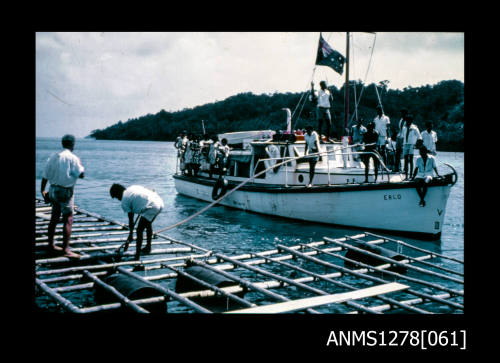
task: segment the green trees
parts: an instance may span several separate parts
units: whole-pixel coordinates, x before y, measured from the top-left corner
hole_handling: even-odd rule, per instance
[[[210,134],[247,130],[264,129],[280,130],[285,128],[286,115],[282,108],[289,108],[294,114],[292,122],[294,129],[300,129],[311,123],[314,124],[312,103],[308,101],[308,94],[300,93],[280,93],[256,95],[248,92],[238,94],[221,101],[173,112],[162,110],[155,114],[149,114],[123,122],[121,121],[105,129],[92,131],[90,136],[99,139],[172,141],[182,130],[202,134],[202,121],[204,119],[205,129]],[[385,114],[389,116],[395,129],[402,108],[408,109],[414,116],[415,123],[421,131],[425,128],[425,121],[433,121],[434,129],[438,134],[438,150],[463,151],[464,105],[464,84],[456,80],[446,80],[436,84],[417,87],[407,87],[402,90],[387,88],[388,81],[377,84],[378,92],[383,104]],[[350,121],[355,111],[354,92],[358,101],[362,88],[363,94],[357,110],[358,117],[364,118],[365,124],[375,116],[375,107],[379,104],[375,84],[363,85],[361,81],[350,81]],[[338,89],[333,85],[330,90],[334,98],[332,113],[336,127],[341,128],[344,123],[344,87]]]

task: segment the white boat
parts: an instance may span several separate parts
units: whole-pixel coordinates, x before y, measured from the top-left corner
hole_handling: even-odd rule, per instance
[[[207,171],[200,171],[197,176],[189,176],[179,173],[173,176],[178,193],[209,202],[220,199],[219,204],[248,211],[313,222],[413,234],[417,237],[428,239],[438,239],[441,234],[447,202],[451,187],[457,180],[456,172],[451,168],[451,172],[433,180],[429,185],[425,207],[420,207],[415,181],[402,181],[402,174],[388,172],[380,173],[377,182],[364,183],[364,164],[353,160],[352,146],[345,148],[341,143],[322,144],[329,151],[317,165],[312,187],[307,188],[309,176],[309,164],[300,157],[288,157],[288,161],[277,167],[272,165],[277,159],[262,156],[265,151],[276,146],[282,155],[304,155],[304,141],[297,141],[293,143],[278,142],[270,140],[250,142],[251,150],[232,150],[230,166],[222,180],[217,177],[209,178]],[[372,169],[369,174],[369,181],[373,181],[374,174]]]
[[[440,239],[450,188],[457,182],[457,174],[449,164],[450,172],[433,179],[428,185],[425,208],[420,206],[415,181],[404,181],[402,174],[390,172],[379,158],[384,170],[380,171],[378,178],[374,183],[374,169],[370,168],[368,183],[365,183],[365,165],[357,158],[363,151],[355,151],[355,145],[348,145],[345,138],[340,142],[327,142],[322,144],[321,159],[316,166],[312,187],[307,187],[309,180],[309,162],[303,157],[305,145],[302,135],[290,134],[274,134],[257,131],[246,133],[228,133],[219,135],[219,140],[226,138],[233,146],[228,167],[223,176],[210,178],[207,170],[202,170],[194,177],[177,171],[174,177],[177,193],[209,202],[217,201],[221,205],[258,213],[312,222],[394,232],[398,234],[408,234],[425,239]]]

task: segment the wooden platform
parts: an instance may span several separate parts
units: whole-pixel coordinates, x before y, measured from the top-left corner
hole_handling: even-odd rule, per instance
[[[263,313],[267,314],[280,313],[287,313],[328,304],[339,303],[344,302],[349,300],[353,300],[380,295],[409,288],[409,286],[397,283],[389,283],[385,284],[344,293],[334,294],[301,299],[286,302],[260,306],[258,307],[231,311],[227,313],[241,313],[245,314],[252,313]]]

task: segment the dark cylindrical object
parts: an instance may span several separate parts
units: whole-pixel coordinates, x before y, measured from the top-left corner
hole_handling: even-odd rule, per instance
[[[103,282],[113,287],[130,300],[142,299],[161,296],[164,295],[159,291],[143,282],[120,273],[115,273],[103,279]],[[118,301],[115,296],[98,285],[94,283],[94,295],[97,302],[101,304],[111,303]],[[167,308],[166,301],[159,302],[145,305],[142,305],[145,309],[153,313],[167,313]]]
[[[184,272],[192,276],[209,284],[214,285],[219,288],[236,285],[236,282],[201,266],[192,266],[185,269]],[[190,299],[208,308],[214,312],[222,312],[235,309],[243,308],[244,306],[238,302],[221,295],[214,295],[216,296],[202,297],[194,297]],[[189,278],[179,275],[176,282],[176,292],[181,293],[191,291],[207,290],[209,288]],[[245,291],[241,291],[233,294],[243,299]]]
[[[378,255],[398,261],[404,260],[406,258],[402,255],[401,255],[394,251],[381,247],[362,242],[353,241],[353,246]],[[388,263],[378,258],[350,249],[349,248],[344,257],[373,266],[381,265],[386,263]],[[387,270],[402,273],[406,272],[406,267],[394,265]],[[353,265],[347,262],[345,263],[349,265]]]
[[[185,269],[184,272],[195,277],[212,285],[214,285],[220,288],[237,284],[233,281],[225,277],[210,270],[204,268],[200,266],[192,266]],[[176,292],[181,293],[191,291],[204,290],[208,289],[195,281],[186,277],[179,275],[176,282]]]

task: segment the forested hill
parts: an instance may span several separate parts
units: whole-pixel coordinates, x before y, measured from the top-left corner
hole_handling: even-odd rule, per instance
[[[224,100],[174,112],[161,111],[155,114],[149,114],[123,122],[121,121],[105,129],[92,131],[90,137],[105,140],[136,140],[173,141],[182,130],[202,134],[202,119],[207,133],[212,134],[237,131],[265,129],[281,130],[286,128],[286,117],[283,108],[289,108],[293,113],[302,96],[308,99],[305,103],[301,102],[293,119],[293,129],[301,129],[310,124],[316,127],[312,113],[313,107],[308,98],[309,94],[299,93],[280,93],[256,95],[251,93],[241,93]],[[391,120],[391,124],[394,129],[400,118],[400,109],[407,108],[414,116],[415,123],[423,132],[426,121],[432,121],[438,136],[438,150],[463,151],[464,141],[464,83],[456,80],[450,80],[420,87],[407,87],[402,90],[389,88],[382,82],[378,85],[378,92],[381,98],[385,113]],[[359,116],[365,119],[364,125],[376,115],[375,108],[378,102],[374,84],[365,86],[358,110]],[[332,117],[338,130],[342,128],[344,117],[344,88],[338,89],[334,85],[330,89],[334,98]],[[360,81],[352,81],[350,89],[350,114],[354,112],[354,87],[358,98],[363,85]],[[300,111],[300,118],[295,117]]]

